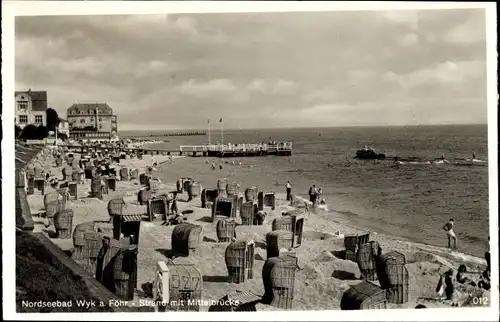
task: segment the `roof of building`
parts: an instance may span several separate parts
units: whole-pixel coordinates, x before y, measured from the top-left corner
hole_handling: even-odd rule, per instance
[[[106,103],[76,103],[69,107],[67,111],[67,116],[75,115],[79,114],[88,115],[94,115],[96,110],[98,110],[98,113],[104,115],[111,115],[112,113],[112,108]]]
[[[60,118],[59,117],[59,121],[62,122],[68,122],[66,119]]]
[[[29,96],[32,102],[32,110],[35,111],[46,111],[47,109],[47,91],[33,91],[29,90],[27,91],[16,91],[15,93],[15,97],[16,97],[21,94],[23,94]]]

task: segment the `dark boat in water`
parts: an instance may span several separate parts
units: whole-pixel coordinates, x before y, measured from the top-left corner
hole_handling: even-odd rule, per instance
[[[356,152],[356,156],[353,158],[360,159],[384,159],[386,158],[385,154],[381,153],[376,153],[373,149],[365,147],[364,149],[361,149]]]

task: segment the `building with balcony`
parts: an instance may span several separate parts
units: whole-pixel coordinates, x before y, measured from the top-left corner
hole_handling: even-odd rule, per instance
[[[27,91],[15,91],[15,124],[23,129],[26,125],[31,124],[38,126],[42,125],[46,127],[47,121],[47,91],[32,91],[30,89]]]
[[[116,139],[117,137],[117,116],[113,114],[112,108],[107,103],[76,103],[67,109],[67,119],[69,127],[69,137],[75,140],[98,141]]]

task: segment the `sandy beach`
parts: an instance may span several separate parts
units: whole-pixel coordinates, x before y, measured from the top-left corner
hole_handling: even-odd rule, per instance
[[[340,300],[345,290],[361,281],[357,263],[343,259],[342,252],[345,248],[343,236],[367,231],[361,227],[357,227],[320,209],[305,214],[302,245],[293,250],[298,258],[299,267],[296,273],[293,310],[325,310],[340,309]],[[203,277],[202,299],[216,300],[235,291],[249,291],[259,295],[264,294],[262,270],[266,257],[265,234],[271,231],[271,222],[285,212],[304,206],[304,201],[299,201],[292,207],[286,199],[284,187],[278,187],[276,194],[276,207],[274,211],[269,211],[262,226],[236,226],[237,239],[253,239],[255,243],[255,256],[254,277],[240,284],[228,283],[224,254],[228,243],[217,243],[215,223],[209,222],[211,210],[201,208],[200,196],[187,203],[187,194],[179,196],[179,211],[190,209],[192,213],[186,215],[188,222],[202,226],[203,241],[192,256],[173,260],[187,261],[197,266]],[[405,255],[409,277],[409,301],[403,304],[388,304],[388,308],[413,308],[418,304],[423,304],[427,307],[451,307],[451,302],[441,299],[435,291],[440,275],[452,268],[455,276],[459,264],[467,265],[467,272],[478,272],[476,282],[486,266],[485,258],[472,256],[444,248],[415,243],[370,231],[371,240],[378,241],[384,252],[397,251]],[[138,180],[117,181],[117,191],[110,191],[103,200],[87,197],[90,191],[90,179],[78,186],[79,200],[68,201],[66,207],[74,210],[73,227],[84,222],[110,220],[107,209],[108,201],[115,197],[123,197],[127,204],[126,212],[137,214],[146,214],[146,206],[138,206],[137,193],[141,187]],[[167,260],[166,254],[171,248],[171,234],[175,226],[162,226],[160,221],[150,222],[142,221],[140,229],[137,290],[134,301],[128,306],[138,306],[139,300],[147,298],[141,290],[141,285],[153,281],[154,269],[157,262]],[[189,157],[171,157],[158,155],[154,157],[158,165],[153,174],[161,179],[160,194],[175,190],[175,182],[182,176],[161,178],[162,169],[168,167],[168,173],[183,173],[183,169],[190,161]],[[43,211],[43,196],[37,193],[27,196],[35,223],[35,231],[43,232],[52,238],[54,227],[45,228],[45,220],[34,215]],[[460,307],[470,301],[471,294],[479,289],[455,283],[455,301]],[[151,156],[145,155],[142,160],[132,159],[120,160],[120,166],[139,169],[139,173],[144,172],[144,168],[152,163]],[[44,167],[57,177],[62,178],[61,167],[56,167],[52,157],[47,157]],[[71,250],[73,246],[72,239],[51,238],[53,242],[65,250]],[[201,182],[202,188],[215,188],[217,182]],[[259,304],[258,310],[279,310]],[[240,196],[248,186],[240,182]],[[484,291],[482,297],[489,297],[489,291]],[[201,306],[200,311],[208,311],[208,307]],[[213,171],[208,166],[201,171]],[[196,179],[196,173],[191,173],[192,178]]]

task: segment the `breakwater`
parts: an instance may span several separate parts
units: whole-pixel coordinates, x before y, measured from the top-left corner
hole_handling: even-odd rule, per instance
[[[134,135],[121,135],[122,138],[133,138],[137,139],[142,138],[162,137],[187,136],[204,136],[208,133],[205,131],[183,131],[181,132],[173,132],[159,133],[143,135],[139,137],[138,137]]]

